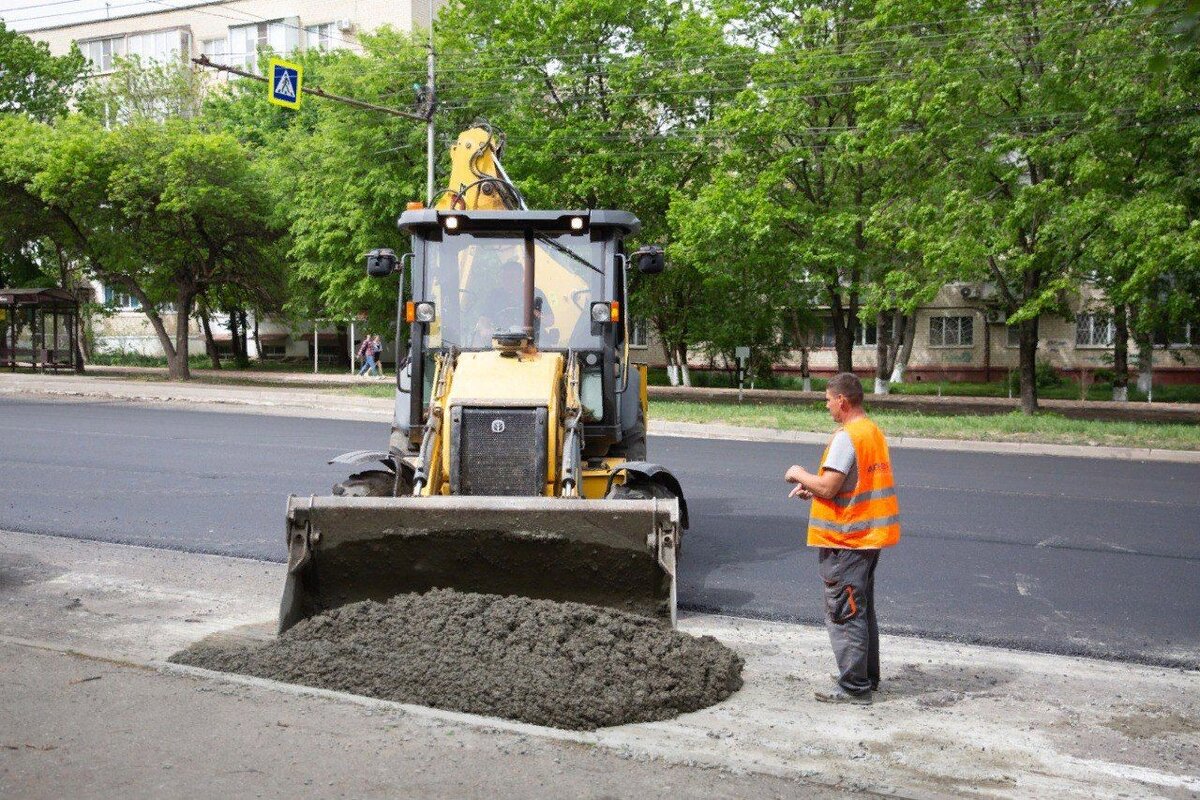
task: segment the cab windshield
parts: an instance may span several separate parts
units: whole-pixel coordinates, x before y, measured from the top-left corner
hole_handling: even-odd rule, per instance
[[[522,328],[523,318],[524,236],[520,233],[465,233],[444,236],[441,242],[427,241],[423,299],[435,303],[435,321],[426,328],[425,348],[432,349],[453,345],[461,349],[490,349],[493,334]],[[589,349],[601,347],[601,336],[592,334],[590,303],[604,299],[602,262],[604,243],[591,241],[587,235],[537,234],[535,240],[534,275],[535,344],[542,349]]]

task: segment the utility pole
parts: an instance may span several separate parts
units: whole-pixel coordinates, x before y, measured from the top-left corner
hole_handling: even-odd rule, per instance
[[[434,12],[434,0],[428,0],[429,34],[427,84],[428,119],[427,124],[427,190],[428,206],[432,207],[435,200],[434,194],[435,188],[435,138],[434,105],[436,101],[435,88]]]

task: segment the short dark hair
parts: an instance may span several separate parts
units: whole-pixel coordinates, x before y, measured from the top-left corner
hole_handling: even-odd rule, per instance
[[[852,406],[861,406],[864,396],[863,388],[860,380],[854,373],[843,372],[837,374],[827,381],[827,388],[832,394],[845,396]]]

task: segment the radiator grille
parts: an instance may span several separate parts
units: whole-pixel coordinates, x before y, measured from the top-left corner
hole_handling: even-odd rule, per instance
[[[547,413],[546,408],[465,408],[457,406],[452,409],[451,489],[454,494],[471,495],[536,496],[543,494],[546,473]]]

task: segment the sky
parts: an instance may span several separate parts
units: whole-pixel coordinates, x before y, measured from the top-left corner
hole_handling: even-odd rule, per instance
[[[40,3],[33,0],[0,0],[0,16],[9,28],[21,31],[76,23],[130,15],[205,4],[212,0],[106,0],[44,0]]]

